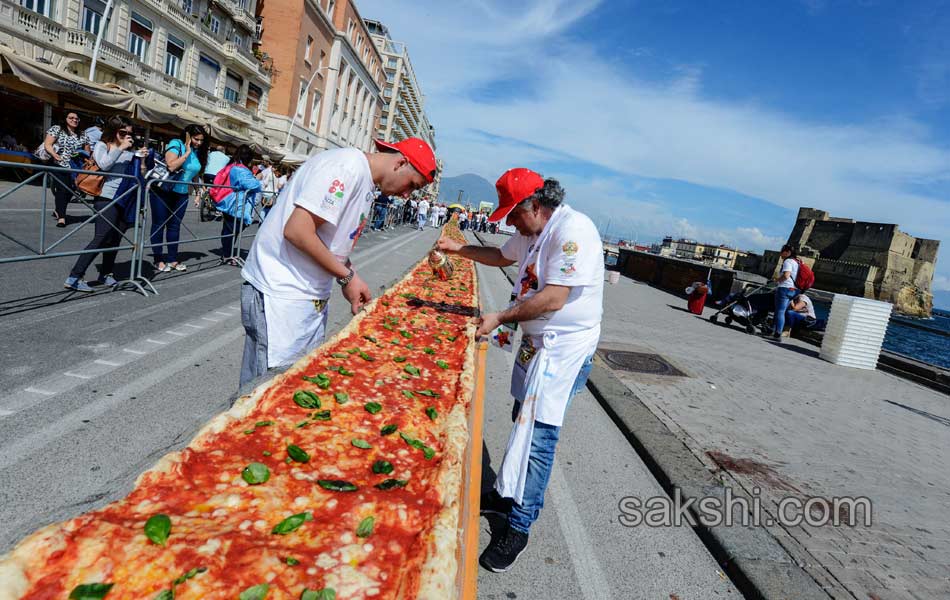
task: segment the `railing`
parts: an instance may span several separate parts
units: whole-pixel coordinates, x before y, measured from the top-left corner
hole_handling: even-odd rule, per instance
[[[161,13],[165,12],[166,8],[165,7],[165,0],[144,0],[146,4],[150,5],[154,9]]]
[[[170,0],[167,4],[167,11],[172,17],[174,19],[187,30],[194,32],[197,25],[197,19],[192,15],[186,12],[181,6],[180,2],[176,0]]]
[[[44,42],[59,44],[62,40],[63,34],[63,27],[53,20],[21,7],[17,5],[12,5],[11,24],[14,29],[26,34],[29,38]]]
[[[218,104],[218,98],[212,94],[200,88],[191,86],[190,89],[190,95],[192,99],[197,100],[199,104],[211,111],[216,111]]]

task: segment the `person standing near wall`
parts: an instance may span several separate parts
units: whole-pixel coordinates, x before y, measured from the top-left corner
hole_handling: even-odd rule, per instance
[[[798,275],[799,265],[795,248],[787,244],[782,247],[780,255],[783,260],[779,275],[775,279],[777,286],[774,293],[775,294],[773,328],[770,337],[773,341],[780,342],[784,328],[787,309],[791,300],[798,295],[795,282]]]

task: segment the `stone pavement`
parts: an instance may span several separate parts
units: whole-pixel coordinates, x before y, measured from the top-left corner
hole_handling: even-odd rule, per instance
[[[889,600],[950,598],[950,528],[942,511],[950,506],[950,398],[883,372],[848,369],[818,359],[818,350],[794,340],[776,344],[709,321],[710,308],[702,318],[685,311],[685,300],[623,277],[619,284],[606,287],[602,346],[661,355],[686,376],[647,374],[613,370],[637,397],[691,450],[693,455],[728,485],[753,495],[757,487],[766,515],[775,518],[781,499],[867,497],[873,505],[872,526],[762,525],[832,597]],[[810,516],[820,518],[827,507],[823,499],[811,506]],[[841,508],[837,516],[847,519],[849,511]]]

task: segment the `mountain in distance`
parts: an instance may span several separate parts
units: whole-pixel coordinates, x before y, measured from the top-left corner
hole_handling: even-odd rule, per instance
[[[438,202],[452,204],[458,202],[460,190],[462,204],[470,203],[474,206],[483,201],[497,204],[497,195],[494,185],[479,175],[469,173],[451,177],[442,177]]]

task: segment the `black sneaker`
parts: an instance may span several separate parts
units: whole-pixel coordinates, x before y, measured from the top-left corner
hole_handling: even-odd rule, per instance
[[[481,555],[479,561],[482,566],[492,572],[499,573],[508,571],[527,546],[528,535],[508,526],[498,536],[494,537]]]
[[[502,497],[494,488],[490,493],[482,495],[480,499],[480,515],[493,514],[506,516],[510,513],[512,506],[512,500]]]

